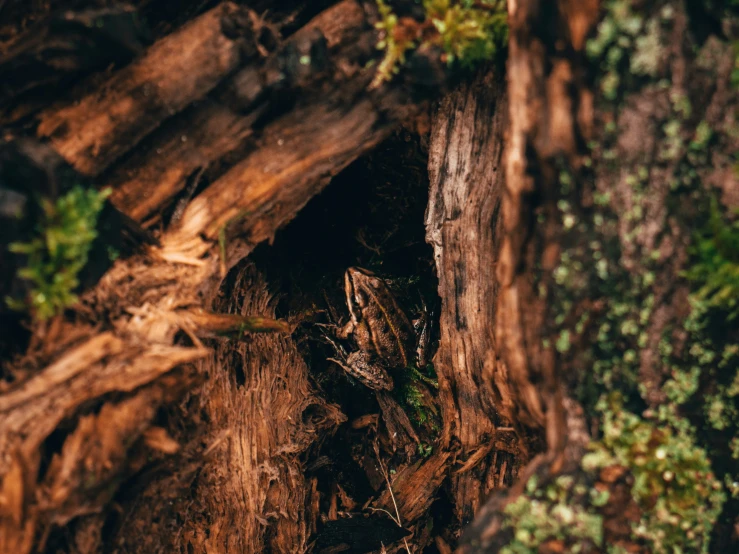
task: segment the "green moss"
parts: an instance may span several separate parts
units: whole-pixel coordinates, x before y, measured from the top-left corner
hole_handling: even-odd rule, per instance
[[[78,273],[86,265],[91,244],[97,236],[96,225],[105,200],[110,193],[109,189],[99,191],[76,186],[54,203],[46,199],[41,200],[42,216],[36,228],[35,237],[26,243],[13,243],[8,247],[12,252],[27,255],[27,265],[18,271],[18,277],[31,282],[31,291],[25,303],[6,299],[9,306],[15,309],[29,309],[37,319],[48,319],[78,301],[74,291],[79,286]]]
[[[418,446],[418,452],[423,458],[427,458],[431,456],[433,452],[433,446],[429,444],[423,443],[419,443]]]
[[[624,409],[620,395],[613,394],[600,401],[599,408],[603,417],[603,434],[601,440],[591,442],[588,453],[581,460],[581,471],[540,482],[536,475],[530,479],[523,494],[505,508],[506,517],[502,528],[511,530],[512,538],[501,551],[512,554],[537,553],[549,542],[559,543],[554,550],[572,552],[599,551],[618,552],[618,547],[604,544],[604,519],[601,510],[610,500],[608,491],[597,483],[602,470],[618,466],[630,469],[633,483],[631,494],[641,513],[640,519],[633,524],[633,540],[651,552],[707,552],[711,530],[720,512],[724,497],[721,482],[715,478],[705,451],[696,445],[692,431],[687,427],[677,429],[664,422],[645,420]]]
[[[393,393],[400,404],[415,423],[428,429],[433,436],[438,432],[439,428],[438,408],[428,394],[424,394],[423,389],[429,386],[438,389],[438,384],[433,366],[429,363],[422,371],[414,366],[408,367],[405,372],[397,374],[396,379],[397,383]]]
[[[467,0],[456,2],[449,0],[422,0],[426,18],[422,23],[400,20],[385,0],[376,0],[381,20],[375,26],[383,33],[377,47],[386,53],[378,67],[372,86],[377,86],[391,79],[405,61],[407,53],[413,49],[437,46],[444,52],[444,59],[448,65],[458,65],[462,67],[471,67],[482,61],[490,60],[507,41],[507,16],[506,3],[501,0],[485,0],[478,2]]]
[[[739,220],[732,223],[725,222],[718,208],[716,198],[711,198],[708,223],[694,235],[691,251],[695,261],[690,269],[684,275],[696,286],[695,299],[705,304],[706,308],[725,310],[729,320],[734,320],[739,314]]]
[[[538,553],[543,545],[554,540],[559,543],[559,551],[577,552],[599,550],[617,551],[603,544],[605,532],[601,510],[609,502],[609,492],[596,485],[602,470],[615,466],[629,467],[633,480],[631,494],[641,513],[641,519],[633,525],[633,539],[651,552],[707,552],[711,530],[720,512],[724,497],[721,483],[715,478],[705,451],[696,445],[690,428],[677,429],[664,422],[645,420],[624,409],[620,395],[613,394],[600,401],[598,408],[603,417],[602,439],[590,443],[589,451],[582,459],[581,470],[572,475],[561,475],[540,484],[537,475],[530,479],[523,494],[505,508],[506,519],[502,528],[512,531],[512,538],[501,551],[511,554]]]

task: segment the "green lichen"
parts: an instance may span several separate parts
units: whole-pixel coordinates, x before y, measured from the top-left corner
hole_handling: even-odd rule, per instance
[[[414,49],[435,46],[442,49],[444,61],[449,65],[458,65],[462,67],[471,67],[483,61],[492,59],[507,41],[507,16],[506,3],[501,0],[486,0],[475,2],[468,0],[457,2],[450,0],[422,0],[426,19],[422,22],[399,19],[390,5],[383,0],[377,0],[380,21],[375,25],[381,32],[381,38],[376,47],[386,52],[378,67],[372,86],[376,87],[391,79],[405,62],[408,52]]]
[[[711,531],[721,510],[725,497],[721,482],[715,477],[705,450],[697,446],[692,428],[667,407],[660,416],[648,421],[624,409],[619,394],[612,394],[600,400],[599,409],[603,415],[601,440],[591,444],[590,451],[583,459],[583,467],[590,470],[615,464],[629,468],[634,479],[631,494],[642,512],[641,520],[633,527],[634,537],[649,545],[649,552],[681,552],[685,551],[708,552]]]
[[[27,264],[17,272],[18,277],[31,282],[30,292],[25,302],[6,298],[6,303],[13,309],[30,310],[34,317],[41,320],[54,316],[78,300],[74,292],[79,285],[78,275],[87,262],[91,244],[97,236],[96,227],[99,215],[110,190],[98,191],[75,185],[70,191],[53,202],[47,199],[41,199],[42,216],[36,228],[35,237],[28,242],[17,242],[9,245],[9,251],[27,256]]]
[[[587,48],[600,92],[597,103],[602,124],[598,138],[589,143],[582,169],[574,171],[561,159],[558,208],[560,220],[560,261],[551,274],[542,271],[535,284],[540,298],[548,300],[550,327],[543,332],[542,348],[551,349],[586,413],[599,417],[599,426],[581,467],[594,483],[600,470],[616,465],[627,468],[633,480],[631,498],[642,515],[631,527],[631,541],[650,552],[707,552],[715,523],[737,506],[725,503],[729,493],[739,496],[739,479],[727,462],[727,457],[739,458],[739,348],[735,326],[739,290],[736,285],[739,238],[737,218],[718,209],[700,175],[712,167],[714,148],[724,148],[727,138],[700,118],[701,102],[670,82],[672,68],[664,46],[673,36],[677,13],[685,7],[671,1],[640,5],[628,0],[605,0],[603,19]],[[597,534],[568,533],[552,515],[551,482],[532,488],[509,509],[503,525],[511,534],[507,552],[572,551],[586,549],[616,552],[622,547],[594,542]],[[624,108],[632,111],[639,94],[665,110],[656,110],[652,120],[657,130],[656,150],[623,157],[619,124]],[[691,260],[683,277],[672,275],[675,259],[660,250],[662,236],[670,237],[675,222],[685,222],[681,236],[692,236]],[[663,199],[668,212],[664,235],[652,235],[655,195],[665,195],[664,182],[672,189]],[[565,495],[563,503],[585,521],[601,513],[587,498]],[[662,318],[681,305],[686,286],[690,287],[690,313],[665,322]],[[674,280],[666,296],[664,279]]]
[[[666,4],[657,12],[650,14],[646,7],[640,7],[639,11],[634,10],[631,0],[611,0],[604,3],[605,9],[605,16],[598,26],[597,35],[587,42],[586,51],[591,60],[598,64],[600,89],[605,99],[612,102],[617,101],[625,90],[631,90],[655,80],[659,73],[661,61],[666,55],[661,29],[674,18],[674,9],[670,4]]]
[[[542,484],[536,475],[527,482],[525,492],[505,508],[506,519],[503,524],[503,529],[512,532],[512,539],[499,551],[503,554],[537,554],[546,543],[556,543],[560,545],[558,551],[577,552],[586,552],[602,546],[604,534],[603,517],[597,510],[608,501],[608,492],[594,489],[592,475],[580,474],[576,476],[563,475]]]
[[[703,431],[716,430],[729,437],[737,433],[737,350],[726,333],[737,313],[736,264],[739,226],[714,207],[705,211],[706,189],[700,181],[701,170],[710,166],[710,151],[722,138],[704,121],[697,122],[689,97],[672,90],[661,50],[676,12],[671,2],[637,11],[627,0],[606,1],[605,17],[587,48],[598,77],[600,108],[608,117],[598,141],[591,142],[585,170],[577,178],[561,168],[559,209],[562,233],[560,262],[551,276],[554,285],[549,292],[555,341],[546,340],[546,347],[554,346],[565,367],[575,367],[577,397],[591,414],[595,399],[619,398],[618,405],[601,400],[596,407],[601,414],[600,440],[592,444],[591,462],[597,452],[604,463],[618,463],[629,468],[635,479],[633,498],[646,514],[633,528],[633,539],[658,552],[707,551],[712,529],[728,491],[739,490],[736,475],[712,468],[712,459],[727,455],[709,443]],[[670,209],[680,208],[679,198],[688,198],[696,212],[709,214],[705,224],[691,220],[691,229],[696,229],[690,251],[693,261],[684,275],[692,288],[689,318],[672,322],[664,329],[655,360],[652,336],[655,303],[667,261],[658,250],[648,251],[643,240],[652,196],[650,170],[655,162],[674,168],[674,174],[667,177],[675,196],[667,204]],[[617,119],[629,96],[649,88],[648,95],[663,94],[669,99],[670,114],[658,123],[662,133],[654,160],[629,168],[619,156]],[[590,168],[620,176],[628,187],[617,191],[618,209],[609,207],[614,199],[610,190],[593,190],[591,203],[583,209],[579,191],[596,188],[589,175]],[[667,399],[654,410],[647,410],[650,420],[635,416],[662,394]],[[674,347],[674,336],[688,336],[679,352]],[[586,350],[569,348],[568,343],[589,344]],[[644,359],[650,359],[653,367],[644,367]]]

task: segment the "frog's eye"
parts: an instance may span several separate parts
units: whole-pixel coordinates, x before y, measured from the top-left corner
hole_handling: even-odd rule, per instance
[[[356,304],[360,307],[363,307],[367,305],[367,299],[364,293],[358,290],[355,290],[355,300]]]

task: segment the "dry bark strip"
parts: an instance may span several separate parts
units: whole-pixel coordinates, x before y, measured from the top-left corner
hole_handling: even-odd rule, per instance
[[[76,169],[87,176],[96,176],[167,118],[178,112],[210,91],[241,62],[246,43],[245,34],[249,39],[248,14],[232,3],[225,2],[195,19],[149,48],[143,57],[116,73],[101,87],[72,105],[50,110],[42,114],[38,130],[38,136],[49,138],[55,149]],[[223,30],[227,20],[232,29],[228,36]]]
[[[504,80],[492,69],[480,74],[473,83],[461,87],[443,100],[433,121],[429,157],[430,195],[426,218],[427,240],[433,247],[439,280],[439,295],[442,299],[440,346],[433,361],[439,380],[439,396],[443,413],[442,447],[459,449],[460,462],[474,461],[464,472],[452,474],[452,487],[455,513],[459,521],[469,521],[495,482],[495,475],[500,469],[492,464],[492,448],[487,448],[500,432],[496,427],[510,427],[511,407],[516,399],[508,392],[505,367],[499,360],[494,319],[498,292],[495,280],[496,258],[500,236],[499,210],[505,184],[502,157],[508,107]]]
[[[305,514],[307,488],[298,455],[344,420],[343,413],[317,396],[308,379],[308,368],[291,339],[274,335],[252,335],[239,342],[220,340],[214,342],[214,355],[203,361],[200,369],[208,378],[199,393],[199,417],[208,422],[201,441],[214,446],[188,490],[172,504],[169,498],[157,502],[153,494],[168,477],[150,483],[142,495],[153,500],[148,503],[135,502],[128,508],[133,510],[116,534],[119,552],[140,552],[143,536],[150,536],[147,546],[153,551],[227,552],[300,552],[305,550],[310,531]],[[262,315],[273,316],[275,301],[261,277],[250,265],[239,267],[234,284],[228,288],[218,311],[245,316]],[[185,521],[179,532],[164,533],[156,531],[155,521]]]

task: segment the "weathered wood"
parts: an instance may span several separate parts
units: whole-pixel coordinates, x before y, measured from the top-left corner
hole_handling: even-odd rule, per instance
[[[111,201],[122,211],[137,221],[142,221],[168,205],[175,196],[192,180],[202,179],[202,174],[224,157],[243,146],[245,140],[252,135],[252,125],[254,117],[242,116],[216,101],[204,99],[199,107],[186,110],[172,122],[152,136],[147,148],[138,149],[119,166],[105,184],[113,190]]]
[[[392,122],[386,122],[370,99],[359,99],[349,107],[340,107],[339,98],[317,99],[317,103],[290,112],[264,129],[261,140],[262,146],[239,163],[192,201],[184,213],[180,224],[162,240],[164,257],[173,252],[199,257],[209,250],[221,233],[238,236],[242,244],[253,246],[271,237],[280,225],[304,206],[308,199],[321,190],[338,171],[389,135],[393,127]],[[227,266],[235,262],[228,259]]]
[[[213,88],[241,62],[250,34],[248,13],[228,1],[202,15],[150,47],[141,58],[113,75],[103,86],[72,105],[51,109],[42,114],[38,130],[39,137],[48,137],[56,150],[81,173],[90,176],[97,175],[166,119],[202,97]]]
[[[83,75],[103,68],[107,65],[125,63],[144,49],[144,42],[148,33],[132,6],[128,4],[119,4],[103,8],[82,10],[74,13],[68,10],[51,14],[0,47],[0,122],[6,124],[28,115],[41,104],[48,101],[48,94],[56,87],[63,87]]]
[[[402,525],[407,526],[418,523],[421,518],[428,515],[428,511],[436,497],[437,492],[447,475],[448,464],[452,454],[448,451],[440,451],[427,460],[418,462],[405,468],[394,477],[389,486],[382,494],[374,504],[396,516],[396,507]]]
[[[344,65],[351,63],[339,48],[370,28],[364,12],[355,0],[345,0],[319,14],[287,40],[283,47],[262,64],[251,64],[230,77],[212,97],[176,116],[146,141],[146,145],[113,169],[105,184],[113,188],[112,202],[120,209],[136,220],[140,221],[166,206],[189,182],[205,176],[211,180],[219,175],[218,167],[225,158],[245,155],[254,122],[270,107],[270,95],[281,80],[275,78],[274,74],[287,51],[313,39],[312,33],[317,31],[324,37],[332,59],[343,60]],[[296,97],[301,94],[301,86],[293,82],[291,96]],[[287,102],[284,91],[280,96],[272,95],[277,102]],[[324,80],[333,76],[327,73]]]
[[[142,535],[154,535],[159,542],[153,549],[199,553],[218,551],[249,552],[300,552],[305,550],[309,533],[304,515],[307,490],[299,457],[316,440],[333,431],[345,418],[337,407],[326,404],[310,384],[307,367],[291,338],[262,334],[249,336],[238,342],[219,340],[214,343],[214,355],[203,362],[200,371],[208,377],[206,383],[198,393],[202,409],[200,416],[206,422],[200,440],[213,446],[189,491],[172,506],[169,499],[146,505],[131,505],[132,514],[116,534],[122,552],[140,552]],[[240,268],[232,285],[215,308],[233,316],[274,316],[275,301],[262,277],[250,265]],[[156,533],[151,514],[165,512],[167,521],[183,520],[184,524],[178,533]],[[156,490],[161,484],[157,480],[147,487]]]
[[[54,363],[0,397],[0,489],[8,500],[0,503],[0,552],[28,552],[33,542],[37,523],[44,527],[55,521],[63,520],[78,507],[64,505],[67,499],[79,493],[81,483],[71,479],[55,485],[53,481],[39,486],[53,496],[53,503],[44,500],[44,495],[34,493],[40,459],[39,446],[65,417],[69,417],[80,406],[110,392],[130,392],[151,382],[179,365],[188,363],[204,356],[208,352],[201,348],[186,348],[157,344],[125,347],[123,341],[111,332],[96,335],[69,350]],[[149,424],[143,421],[114,439],[123,442],[134,440]],[[104,482],[118,475],[114,472],[97,476]],[[72,467],[80,461],[73,456],[66,463]],[[109,453],[104,451],[99,454],[105,458]],[[48,476],[54,476],[53,466]]]
[[[562,377],[557,366],[555,340],[546,320],[549,288],[552,284],[552,273],[559,260],[559,240],[560,220],[556,205],[559,175],[558,160],[565,159],[575,168],[581,164],[575,105],[586,112],[590,97],[582,97],[582,104],[569,97],[575,73],[571,60],[558,52],[557,40],[569,30],[568,40],[580,52],[584,46],[584,38],[597,16],[597,2],[567,3],[562,13],[556,10],[546,17],[548,26],[563,32],[542,38],[533,23],[543,14],[536,2],[510,3],[509,75],[510,129],[506,159],[506,189],[502,209],[504,232],[497,274],[500,286],[496,323],[499,343],[516,397],[516,420],[534,429],[545,428],[548,450],[552,455],[561,453],[566,443],[566,429],[563,405]],[[550,56],[557,62],[552,68]],[[570,30],[567,22],[574,22]]]
[[[310,96],[304,105],[275,119],[262,130],[259,148],[203,192],[186,210],[178,227],[162,236],[162,247],[117,263],[68,315],[77,311],[83,320],[109,321],[103,333],[69,323],[63,335],[33,339],[47,354],[40,358],[32,347],[20,376],[42,376],[18,383],[0,397],[0,407],[10,410],[0,433],[0,448],[7,462],[0,467],[0,490],[6,490],[14,483],[24,483],[23,489],[7,492],[14,501],[1,507],[0,534],[21,553],[31,549],[36,531],[56,516],[45,512],[39,521],[39,510],[33,500],[37,486],[38,446],[63,418],[75,414],[81,405],[115,390],[131,391],[157,378],[175,366],[207,355],[186,316],[193,310],[209,307],[221,281],[222,265],[219,260],[225,250],[228,268],[247,255],[256,244],[268,238],[327,184],[335,173],[386,137],[404,116],[418,112],[423,106],[407,101],[405,94],[391,88],[370,99],[364,89],[372,77],[372,69],[366,69],[355,76],[348,87],[328,96]],[[67,395],[66,381],[56,378],[59,362],[72,368],[73,382],[85,394]],[[18,409],[18,399],[30,398],[27,387],[46,391],[42,398],[32,397],[38,409],[31,413]],[[91,335],[85,343],[84,365],[76,346],[61,338],[82,334]],[[18,432],[34,416],[44,418],[46,425],[35,426],[31,437]],[[304,531],[290,523],[280,536],[304,536]],[[179,333],[185,333],[194,346],[172,346]],[[217,242],[222,229],[228,232],[222,249]],[[39,380],[52,378],[59,384],[56,389]],[[72,483],[68,494],[72,495],[85,483]],[[115,346],[112,354],[97,344],[101,342]],[[45,367],[56,357],[58,364]],[[226,227],[237,214],[239,220]]]
[[[440,320],[441,337],[434,364],[439,380],[439,396],[443,414],[442,446],[447,449],[458,443],[462,463],[485,449],[496,437],[498,426],[509,427],[514,399],[508,391],[505,370],[498,356],[494,318],[498,290],[495,275],[500,235],[500,206],[504,185],[502,157],[508,107],[504,80],[493,69],[480,74],[472,84],[462,86],[443,100],[433,121],[429,154],[430,195],[426,218],[427,240],[433,246],[439,281],[439,296],[443,299]],[[477,457],[475,467],[451,476],[455,512],[459,521],[470,520],[494,483],[492,476],[499,469],[491,465],[491,449],[486,449],[486,455]]]

